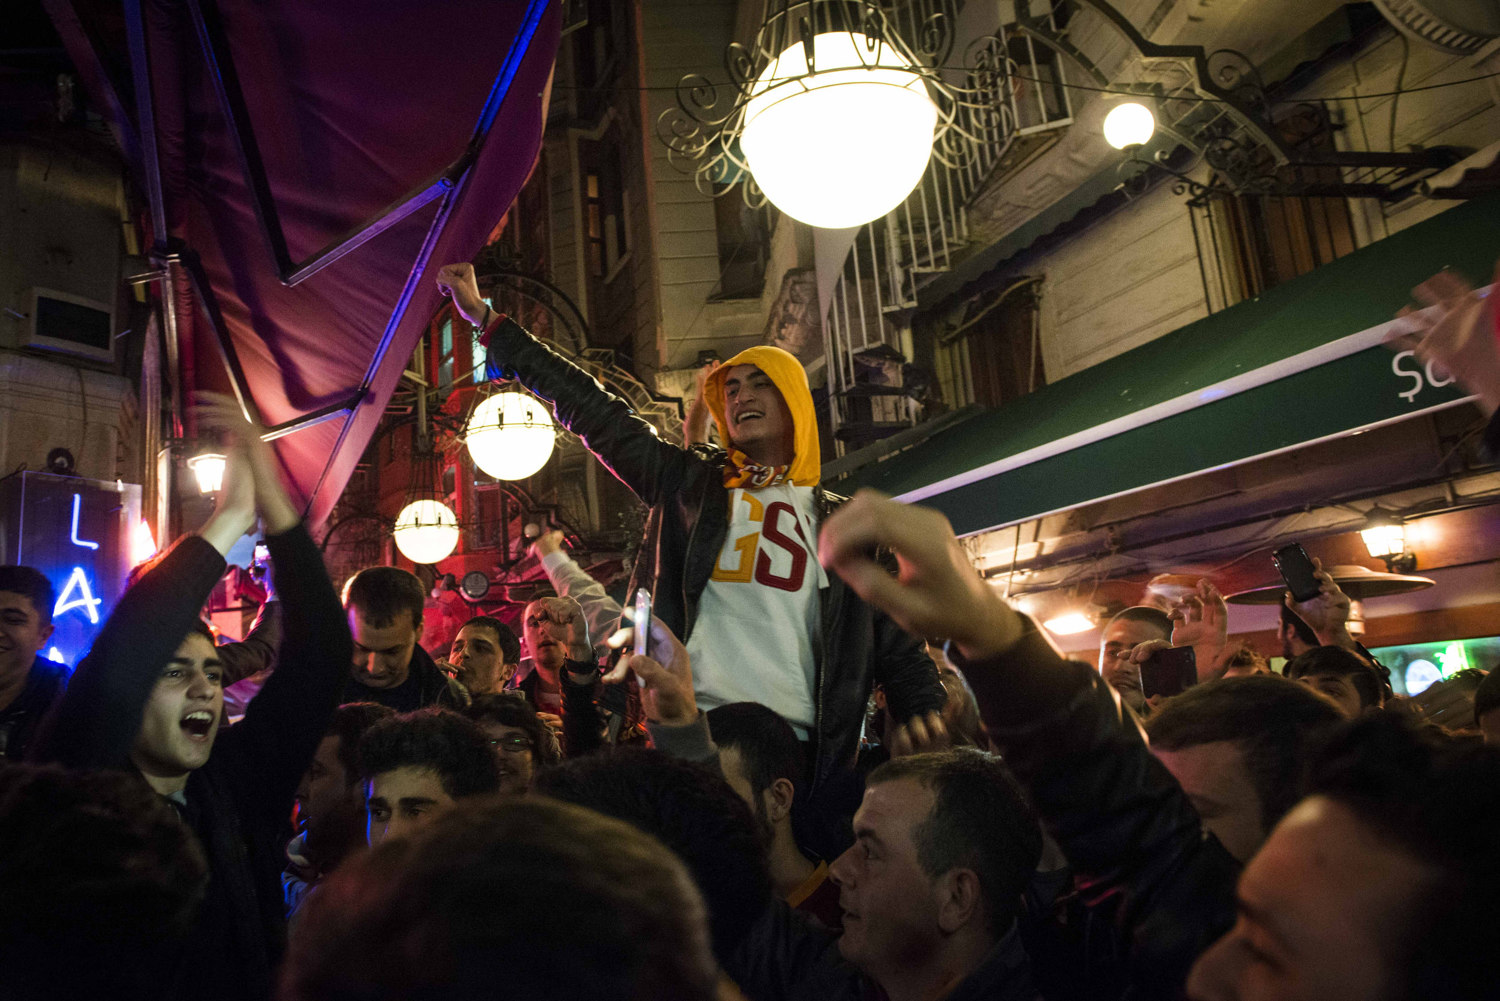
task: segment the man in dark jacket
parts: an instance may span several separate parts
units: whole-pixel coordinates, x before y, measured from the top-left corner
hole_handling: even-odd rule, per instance
[[[268,998],[285,937],[280,881],[286,820],[298,785],[337,707],[352,650],[337,599],[318,552],[280,482],[275,457],[231,399],[214,396],[198,408],[199,428],[227,433],[232,445],[216,511],[197,535],[183,538],[123,595],[33,748],[33,757],[77,768],[115,769],[136,774],[176,809],[204,846],[211,872],[206,897],[178,966],[161,971],[162,998]],[[198,618],[202,604],[226,568],[224,556],[251,525],[258,510],[264,522],[285,611],[285,640],[280,663],[240,723],[222,733],[221,667],[211,637]]]
[[[56,598],[54,588],[45,575],[31,566],[0,566],[0,759],[21,760],[40,721],[66,687],[68,674],[67,666],[42,657],[41,651],[53,633],[52,615]]]
[[[891,501],[864,490],[830,520],[820,537],[820,556],[828,568],[910,627],[949,638],[947,655],[971,683],[988,730],[1091,898],[1119,897],[1117,933],[1128,957],[1130,982],[1140,997],[1178,998],[1194,959],[1234,924],[1239,862],[1210,834],[1171,773],[1147,750],[1139,724],[1102,677],[1088,665],[1063,659],[1032,622],[1013,610],[978,578],[941,513]],[[905,572],[899,582],[866,555],[875,545],[891,547],[901,558]]]
[[[780,349],[759,346],[731,359],[708,377],[704,392],[728,449],[685,449],[661,440],[653,427],[588,375],[483,303],[470,264],[445,266],[437,281],[467,319],[486,330],[488,377],[513,378],[554,407],[557,418],[651,509],[631,587],[651,590],[654,614],[687,644],[698,667],[698,699],[705,708],[745,700],[763,703],[787,719],[810,745],[811,794],[855,756],[866,701],[874,681],[881,683],[897,720],[940,710],[946,698],[924,644],[865,603],[839,581],[823,574],[812,552],[818,523],[837,503],[819,487],[820,461],[817,428],[806,376],[794,358]]]
[[[998,758],[973,748],[898,758],[873,771],[853,824],[855,843],[830,866],[843,916],[842,936],[752,887],[768,882],[763,852],[724,850],[717,840],[741,841],[756,828],[743,808],[712,788],[723,763],[706,715],[694,707],[692,665],[686,650],[659,626],[652,627],[662,661],[632,655],[620,663],[641,678],[651,736],[666,754],[705,764],[712,772],[641,756],[628,765],[617,756],[563,767],[540,781],[539,790],[626,819],[657,835],[689,861],[718,926],[739,915],[739,920],[716,936],[724,969],[749,996],[768,1001],[853,1001],[871,998],[943,998],[949,1001],[1032,1001],[1036,996],[1017,926],[1021,895],[1041,856],[1041,831],[1018,786]],[[737,833],[731,838],[715,828],[726,818]],[[696,788],[696,802],[684,793]]]
[[[469,705],[467,690],[443,673],[418,642],[421,633],[425,592],[417,576],[396,567],[367,567],[348,583],[343,598],[354,646],[353,670],[344,690],[343,702],[376,702],[400,712],[410,712],[432,705],[458,709]]]

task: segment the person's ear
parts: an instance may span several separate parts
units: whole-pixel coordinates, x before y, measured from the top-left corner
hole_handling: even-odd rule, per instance
[[[940,929],[947,934],[957,933],[972,922],[984,920],[981,884],[978,875],[971,869],[955,867],[937,879],[934,885],[938,908],[937,918]]]
[[[762,793],[768,818],[774,825],[790,815],[795,795],[795,786],[791,781],[783,777],[776,780]]]
[[[516,672],[518,668],[518,663],[502,662],[500,682],[502,686],[509,682]]]
[[[40,639],[38,645],[38,651],[48,643],[55,630],[55,624],[50,622],[41,628],[39,633]]]

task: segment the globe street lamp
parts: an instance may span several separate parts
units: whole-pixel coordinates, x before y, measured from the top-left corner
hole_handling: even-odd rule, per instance
[[[916,186],[929,162],[938,113],[922,78],[892,44],[856,32],[840,31],[815,35],[811,54],[801,40],[791,45],[765,67],[752,85],[739,144],[758,187],[778,208],[804,223],[823,228],[847,228],[861,225],[895,210]]]
[[[472,460],[484,472],[500,480],[520,480],[532,475],[546,463],[554,448],[555,426],[551,416],[539,401],[523,393],[508,391],[488,396],[476,406],[466,426],[465,441]]]
[[[404,557],[417,564],[434,564],[450,556],[458,544],[459,532],[457,520],[452,510],[443,502],[432,499],[420,499],[407,504],[397,516],[392,533],[395,544]]]

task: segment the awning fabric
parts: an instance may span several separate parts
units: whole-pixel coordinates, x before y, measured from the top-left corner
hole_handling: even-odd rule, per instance
[[[120,7],[102,0],[47,0],[50,14],[101,107],[114,110],[127,152],[140,155],[139,113],[130,73],[151,83],[167,236],[199,257],[244,370],[246,389],[269,426],[326,409],[364,389],[359,405],[279,438],[274,445],[314,524],[325,518],[343,490],[440,298],[431,277],[442,264],[471,259],[511,204],[537,159],[560,26],[560,4],[546,0],[341,3],[294,0],[197,0],[222,26],[290,259],[303,262],[448,171],[478,137],[478,155],[453,190],[445,221],[434,224],[446,199],[438,197],[300,284],[284,285],[257,215],[215,85],[222,80],[205,57],[189,1],[143,0],[146,58],[119,29]],[[229,386],[215,337],[182,280],[176,282],[186,390]],[[149,190],[149,161],[135,163],[142,190]],[[129,25],[137,3],[127,0],[123,20]]]
[[[1379,346],[1392,332],[1391,316],[1408,301],[1409,289],[1442,267],[1452,267],[1479,281],[1488,278],[1500,249],[1500,195],[1460,205],[1240,304],[1205,318],[995,410],[986,411],[889,460],[864,467],[831,488],[844,492],[866,485],[944,511],[961,535],[997,528],[1457,404],[1466,399],[1456,384],[1434,385],[1413,358]]]

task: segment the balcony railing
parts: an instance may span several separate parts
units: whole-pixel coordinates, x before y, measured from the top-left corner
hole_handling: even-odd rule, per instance
[[[960,107],[960,134],[966,144],[959,156],[933,157],[923,178],[901,206],[856,231],[830,299],[824,330],[828,375],[830,421],[839,455],[922,420],[921,407],[907,394],[899,373],[900,359],[911,359],[911,319],[921,286],[934,275],[948,270],[970,250],[968,209],[976,197],[988,191],[1033,156],[1040,145],[1053,143],[1057,132],[1073,122],[1062,61],[1052,51],[1002,27],[992,35],[976,39],[967,47],[965,88],[991,95],[982,108]],[[913,5],[900,27],[912,31],[929,3]]]

